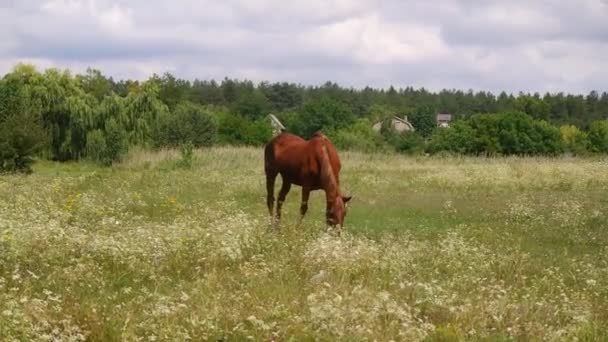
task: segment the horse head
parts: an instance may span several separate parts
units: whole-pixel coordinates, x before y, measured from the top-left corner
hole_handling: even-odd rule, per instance
[[[341,227],[344,225],[344,221],[347,211],[348,203],[352,198],[352,196],[346,196],[338,195],[334,201],[328,202],[326,212],[326,221],[329,226],[334,227],[336,226]]]

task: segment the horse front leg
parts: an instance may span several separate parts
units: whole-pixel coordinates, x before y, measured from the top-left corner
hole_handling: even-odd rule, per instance
[[[308,208],[308,203],[310,192],[310,187],[306,186],[302,186],[302,199],[300,209],[300,216],[299,225],[301,225],[304,217],[307,212]]]

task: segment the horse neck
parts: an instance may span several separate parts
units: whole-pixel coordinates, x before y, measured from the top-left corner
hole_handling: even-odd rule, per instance
[[[329,159],[329,157],[326,146],[324,144],[322,147],[322,154],[320,159],[321,179],[321,185],[324,190],[326,194],[326,198],[328,205],[333,204],[340,193],[339,186]]]

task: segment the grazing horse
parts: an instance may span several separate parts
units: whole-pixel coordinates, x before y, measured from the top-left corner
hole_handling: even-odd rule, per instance
[[[293,183],[302,187],[302,200],[300,208],[300,223],[307,211],[309,195],[311,191],[323,189],[326,195],[326,220],[327,224],[340,230],[343,224],[346,213],[346,203],[352,198],[341,194],[339,186],[339,175],[341,164],[335,147],[327,137],[320,133],[314,134],[309,141],[297,136],[283,131],[272,139],[265,147],[265,168],[267,191],[267,204],[271,219],[273,215],[275,179],[279,173],[282,179],[282,185],[279,192],[276,210],[276,220],[279,221],[281,216],[281,207]]]

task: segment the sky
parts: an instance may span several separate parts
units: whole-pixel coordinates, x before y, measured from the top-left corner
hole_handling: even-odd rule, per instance
[[[347,87],[424,87],[431,90],[451,89],[520,92],[552,92],[587,93],[592,90],[608,91],[608,0],[518,0],[504,1],[482,0],[199,0],[0,0],[0,74],[8,73],[17,62],[33,63],[41,70],[51,67],[68,68],[76,72],[84,72],[89,66],[117,79],[146,79],[153,74],[171,73],[178,77],[189,79],[222,79],[226,77],[258,81],[287,82],[316,85],[331,81]]]

